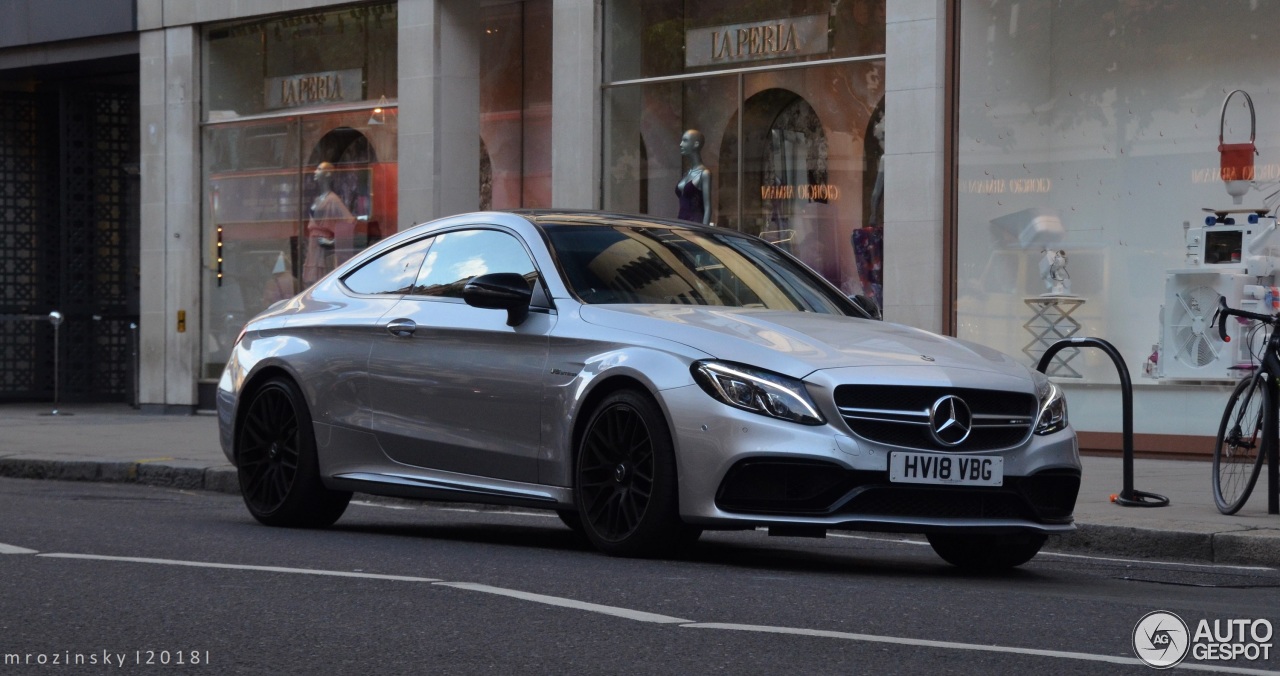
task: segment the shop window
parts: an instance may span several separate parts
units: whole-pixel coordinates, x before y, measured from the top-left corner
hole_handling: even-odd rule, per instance
[[[869,206],[883,148],[880,142],[867,143],[877,116],[883,117],[884,2],[760,2],[747,6],[729,2],[667,2],[611,2],[606,5],[606,73],[604,165],[606,209],[673,217],[679,214],[680,198],[674,191],[690,167],[691,157],[680,152],[679,141],[688,130],[698,130],[703,140],[698,157],[709,171],[713,224],[758,235],[797,256],[847,293],[864,293],[881,300],[880,276],[883,206]]]
[[[998,348],[1031,366],[1060,335],[1098,336],[1114,344],[1128,363],[1138,411],[1178,410],[1183,415],[1134,416],[1137,433],[1214,436],[1230,384],[1254,362],[1247,334],[1224,344],[1211,321],[1219,296],[1234,306],[1251,300],[1245,288],[1274,286],[1275,276],[1251,274],[1247,255],[1215,251],[1207,234],[1247,223],[1248,213],[1224,215],[1223,222],[1205,226],[1206,209],[1252,209],[1272,214],[1277,201],[1274,184],[1280,173],[1280,80],[1265,29],[1280,22],[1280,1],[1229,3],[1023,0],[1012,3],[959,3],[958,180],[956,187],[956,323],[958,336]],[[1074,426],[1084,432],[1119,432],[1117,376],[1109,358],[1097,351],[1066,351],[1050,372],[1067,388]],[[1236,205],[1223,175],[1218,148],[1223,101],[1234,88],[1248,91],[1257,110],[1255,173]],[[1227,106],[1223,141],[1229,144],[1250,139],[1250,113],[1238,95]],[[1271,239],[1265,218],[1252,251],[1267,259],[1280,255],[1280,238]]]
[[[273,303],[292,296],[375,241],[393,233],[397,222],[396,43],[396,4],[380,3],[268,18],[208,28],[205,33],[203,158],[205,199],[202,212],[205,274],[202,288],[204,377],[217,377],[244,322]]]
[[[482,35],[481,64],[481,146],[480,206],[482,210],[551,207],[551,0],[526,0],[485,6],[481,10]]]
[[[397,98],[397,7],[395,3],[377,3],[350,7],[279,16],[213,27],[206,31],[204,58],[206,120],[213,122],[283,110]]]

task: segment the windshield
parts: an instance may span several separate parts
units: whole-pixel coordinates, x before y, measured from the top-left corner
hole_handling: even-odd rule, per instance
[[[546,229],[572,291],[586,304],[644,303],[704,305],[812,312],[847,315],[847,301],[814,278],[813,274],[761,241],[727,232],[722,234],[668,227],[555,225]]]

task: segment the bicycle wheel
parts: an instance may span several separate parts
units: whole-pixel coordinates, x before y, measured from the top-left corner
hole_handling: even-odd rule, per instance
[[[1219,511],[1228,515],[1236,513],[1248,499],[1258,477],[1266,451],[1264,430],[1275,423],[1272,419],[1271,388],[1267,378],[1260,374],[1240,382],[1230,397],[1217,434],[1213,458],[1213,494]]]

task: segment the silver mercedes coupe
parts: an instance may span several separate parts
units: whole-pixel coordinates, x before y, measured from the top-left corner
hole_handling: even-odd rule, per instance
[[[358,254],[306,291],[250,320],[240,335],[218,386],[221,447],[237,469],[244,501],[256,520],[274,526],[326,527],[341,517],[353,493],[547,508],[605,553],[628,556],[667,556],[692,543],[704,530],[767,528],[772,535],[820,536],[833,529],[923,533],[941,558],[965,568],[1007,568],[1032,559],[1050,534],[1070,532],[1082,470],[1062,391],[1041,374],[995,350],[876,319],[875,304],[845,295],[790,255],[757,238],[722,229],[640,216],[566,211],[461,214],[408,229]]]

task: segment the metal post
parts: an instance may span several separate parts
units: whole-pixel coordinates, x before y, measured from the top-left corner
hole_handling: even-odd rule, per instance
[[[1267,441],[1268,487],[1267,510],[1270,515],[1280,514],[1280,463],[1278,459],[1280,455],[1280,430],[1277,429],[1277,425],[1273,422],[1265,431],[1269,438]]]
[[[60,352],[60,326],[64,319],[62,314],[56,310],[49,313],[47,317],[48,321],[52,324],[54,332],[54,363],[53,386],[53,408],[51,412],[40,415],[61,416],[69,416],[74,414],[59,411]]]
[[[131,366],[132,382],[131,407],[135,409],[140,408],[139,377],[139,353],[138,332],[139,326],[137,322],[130,322],[129,327],[131,334]]]
[[[1116,367],[1121,381],[1122,397],[1123,487],[1122,493],[1114,500],[1118,505],[1132,507],[1160,507],[1169,505],[1169,499],[1163,496],[1135,490],[1133,486],[1133,430],[1132,387],[1128,369],[1118,351],[1113,345],[1102,339],[1090,337],[1075,337],[1056,341],[1042,356],[1036,369],[1044,373],[1057,353],[1063,349],[1070,347],[1096,347],[1107,353]]]

